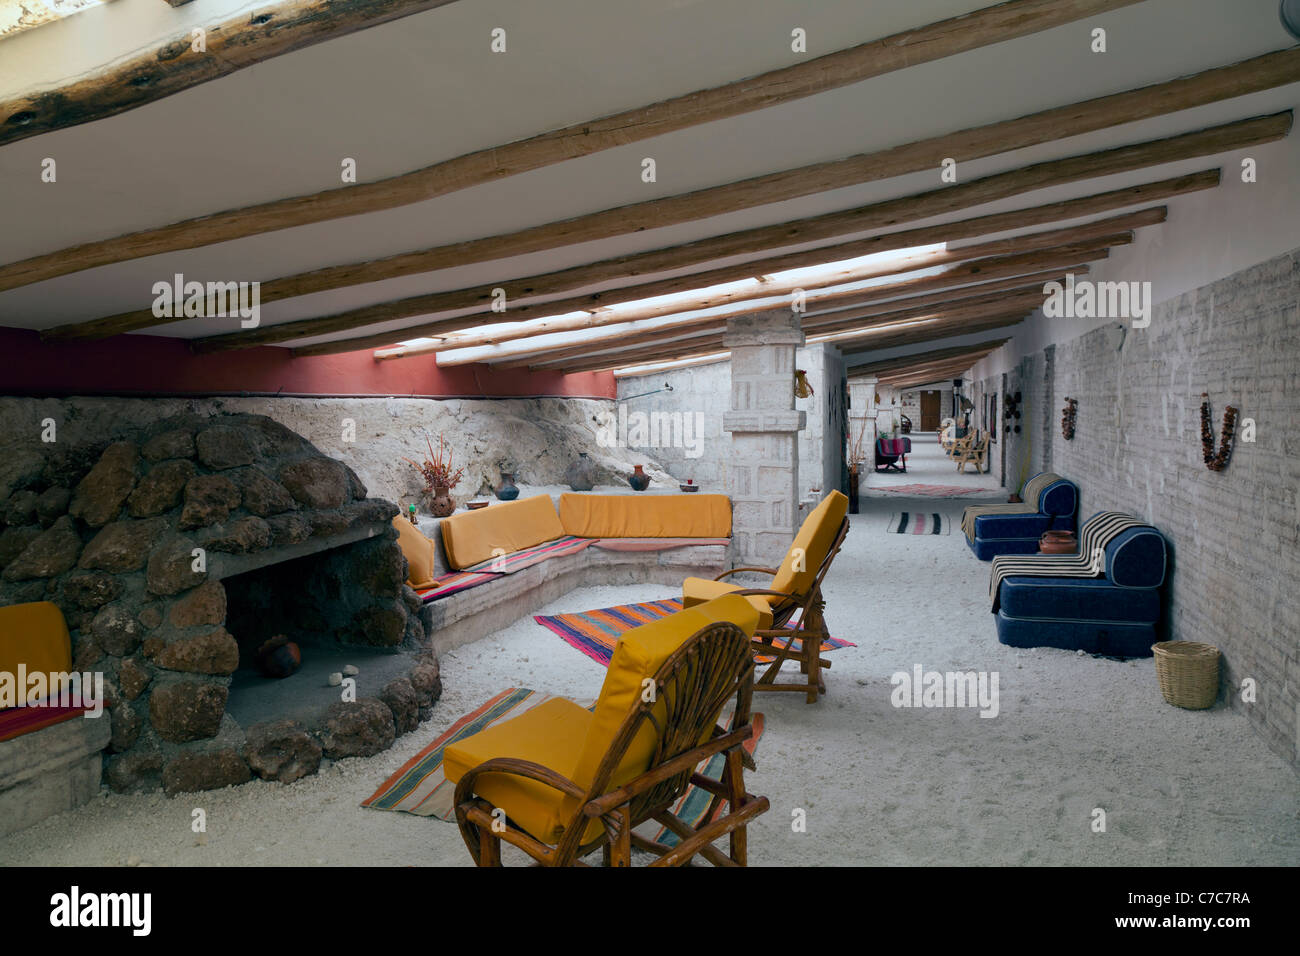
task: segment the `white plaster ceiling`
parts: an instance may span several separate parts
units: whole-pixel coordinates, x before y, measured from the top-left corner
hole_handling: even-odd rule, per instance
[[[119,116],[0,147],[0,261],[6,262],[207,213],[335,187],[342,157],[356,158],[362,181],[387,177],[468,152],[794,63],[788,37],[795,26],[807,29],[812,56],[985,6],[989,0],[899,0],[889,3],[722,0],[547,0],[466,0],[281,57]],[[912,141],[1165,80],[1288,46],[1273,0],[1148,0],[1102,17],[915,67],[782,106],[654,138],[410,206],[92,269],[0,294],[0,325],[42,328],[149,306],[153,283],[179,272],[195,280],[258,280],[488,235]],[[939,159],[934,170],[604,241],[264,304],[262,325],[333,313],[392,298],[486,284],[758,225],[780,222],[937,187]],[[1300,85],[960,165],[962,179],[1293,107],[1300,102]],[[41,62],[64,29],[156,0],[120,0],[0,42],[0,92],[28,88],[13,66]],[[1036,205],[1237,161],[1210,157],[1034,193],[934,221]],[[166,325],[148,333],[187,337],[231,331],[230,320],[205,318]],[[190,23],[210,3],[216,17],[233,4],[220,0],[197,0],[183,8]],[[1095,25],[1108,30],[1109,53],[1092,54],[1088,36]],[[41,184],[38,172],[45,156],[58,162],[58,183]],[[490,30],[507,29],[508,54],[488,51]],[[657,161],[658,183],[640,181],[641,158]],[[365,328],[372,333],[419,320]]]

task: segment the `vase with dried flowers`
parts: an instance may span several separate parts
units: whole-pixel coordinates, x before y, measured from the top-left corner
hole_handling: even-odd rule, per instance
[[[420,463],[408,458],[404,459],[420,473],[425,485],[425,494],[428,499],[430,513],[436,517],[446,517],[453,513],[455,506],[449,492],[458,484],[463,475],[463,467],[452,471],[452,452],[441,433],[437,453],[432,449],[431,440],[425,436],[430,455]]]

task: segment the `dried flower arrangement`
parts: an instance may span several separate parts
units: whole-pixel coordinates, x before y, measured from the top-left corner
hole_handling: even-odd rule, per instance
[[[1061,424],[1063,437],[1067,441],[1072,440],[1075,434],[1078,400],[1067,397],[1065,400],[1066,404],[1062,410],[1062,415]]]
[[[865,461],[864,447],[863,446],[867,421],[864,417],[856,437],[850,436],[848,462],[851,472],[856,473],[859,464]]]
[[[464,467],[452,471],[452,452],[441,433],[439,447],[436,455],[432,448],[431,441],[426,434],[426,439],[429,449],[429,457],[420,463],[408,458],[404,459],[419,471],[425,483],[426,492],[432,495],[437,487],[450,489],[456,487],[463,475]]]
[[[1225,407],[1219,447],[1216,454],[1215,443],[1211,421],[1211,413],[1208,393],[1203,393],[1201,407],[1201,437],[1203,449],[1203,458],[1207,468],[1212,471],[1222,471],[1227,465],[1232,455],[1232,444],[1238,411],[1236,407],[1230,405]]]

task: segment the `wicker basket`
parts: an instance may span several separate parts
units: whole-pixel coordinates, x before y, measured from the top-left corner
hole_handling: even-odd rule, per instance
[[[1205,709],[1211,707],[1218,698],[1220,680],[1219,675],[1220,653],[1217,647],[1205,643],[1182,641],[1156,643],[1153,648],[1157,676],[1162,694],[1167,702],[1188,709]]]

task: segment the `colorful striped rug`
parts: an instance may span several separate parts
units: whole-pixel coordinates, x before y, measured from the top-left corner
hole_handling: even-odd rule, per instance
[[[446,747],[505,720],[515,717],[549,700],[554,696],[523,688],[512,688],[502,692],[460,720],[408,761],[360,805],[372,809],[397,811],[454,822],[454,785],[444,777],[443,764]],[[699,826],[712,798],[708,792],[691,785],[672,811],[692,827]],[[712,779],[720,780],[725,757],[717,755],[704,765],[702,773]],[[755,734],[744,746],[752,755],[764,730],[763,714],[753,714]],[[676,836],[655,824],[649,824],[657,830],[651,838],[667,845],[676,845]],[[723,723],[730,728],[732,715],[725,712]],[[595,705],[593,701],[578,702],[588,709]]]
[[[922,484],[909,484],[893,486],[879,486],[866,489],[872,493],[883,492],[907,496],[930,497],[949,497],[978,495],[985,496],[1003,494],[1002,490],[998,488],[973,488],[966,486]]]
[[[464,570],[471,572],[489,572],[497,574],[510,574],[552,558],[576,553],[591,545],[595,539],[574,536],[566,536],[533,547],[492,558]]]
[[[417,591],[424,603],[438,600],[503,576],[498,573],[476,572],[453,572],[439,578],[437,584],[431,588],[421,589]]]
[[[35,732],[64,721],[83,716],[88,708],[84,705],[59,706],[35,703],[0,711],[0,741],[4,741]]]
[[[951,533],[951,521],[948,516],[937,513],[902,512],[891,515],[884,527],[887,533],[918,535],[947,535]]]
[[[662,600],[552,616],[536,615],[534,620],[589,657],[607,668],[617,641],[624,632],[681,610],[683,606],[679,598]],[[822,643],[822,652],[855,645],[850,642],[831,638]],[[793,650],[802,650],[801,641],[795,638]],[[760,656],[757,661],[764,664],[774,658]],[[785,645],[778,639],[774,643],[778,646]]]

